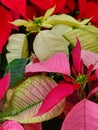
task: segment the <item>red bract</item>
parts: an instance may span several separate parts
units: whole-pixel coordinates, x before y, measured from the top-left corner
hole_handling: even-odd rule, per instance
[[[37,17],[43,16],[45,12],[45,10],[41,9],[41,8],[34,4],[30,4],[32,5],[27,5],[26,8],[26,15],[28,20],[28,18],[32,20],[33,20],[34,16]]]
[[[48,1],[44,0],[39,1],[41,0],[30,0],[31,2],[32,3],[36,5],[45,10],[49,9],[52,5],[53,7],[53,0],[46,0]]]
[[[42,130],[42,126],[41,123],[33,123],[29,124],[23,124],[24,130]]]
[[[98,23],[98,16],[97,18],[98,10],[98,4],[93,2],[87,2],[87,0],[79,0],[79,10],[80,12],[78,16],[78,19],[87,18],[92,18],[91,21],[94,25],[95,22],[95,25],[97,21]]]
[[[59,12],[64,6],[66,4],[66,0],[46,0],[48,1],[44,0],[39,1],[41,0],[30,0],[31,2],[38,6],[42,9],[46,10],[54,6],[56,6],[55,12]]]
[[[1,3],[10,9],[22,15],[22,16],[26,16],[26,0],[1,0]]]
[[[33,6],[32,4],[32,6],[28,5],[26,7],[26,14],[27,18],[31,19],[32,20],[33,20],[33,16],[37,16],[35,12],[36,12],[36,10]]]
[[[88,0],[91,2],[98,3],[98,0]]]
[[[64,8],[65,5],[67,0],[54,0],[54,5],[56,5],[56,9],[55,12],[59,12],[62,8]]]
[[[2,53],[2,50],[6,43],[12,29],[12,26],[9,22],[13,21],[12,20],[11,14],[7,11],[4,7],[0,6],[0,53]]]
[[[75,1],[73,0],[67,0],[67,1],[63,8],[61,8],[59,12],[62,14],[64,13],[68,13],[72,12],[75,8],[76,4],[75,6]]]

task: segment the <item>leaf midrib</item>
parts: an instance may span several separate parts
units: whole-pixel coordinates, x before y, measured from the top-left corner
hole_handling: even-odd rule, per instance
[[[12,108],[8,111],[3,112],[5,113],[0,113],[0,118],[11,116],[19,115],[20,113],[26,111],[26,110],[31,108],[36,105],[42,102],[44,100],[39,100],[37,103],[31,104],[24,108],[17,111],[18,110],[14,111],[16,110]]]

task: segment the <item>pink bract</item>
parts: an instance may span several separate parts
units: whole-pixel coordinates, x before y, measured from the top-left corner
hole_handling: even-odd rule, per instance
[[[13,121],[5,121],[2,125],[3,130],[24,130],[23,126],[18,123],[19,122]]]
[[[55,72],[63,74],[68,74],[69,76],[70,72],[70,68],[68,58],[63,52],[59,52],[55,54],[52,56],[52,57],[45,61],[40,62],[29,65],[26,66],[26,71],[25,69],[26,74],[28,72]]]
[[[74,106],[68,114],[63,123],[61,130],[97,130],[98,128],[98,115],[95,113],[98,113],[98,104],[95,103],[86,99],[83,100],[79,102],[79,103]]]

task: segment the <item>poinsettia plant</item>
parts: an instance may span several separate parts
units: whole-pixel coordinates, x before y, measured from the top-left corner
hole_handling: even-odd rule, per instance
[[[54,119],[58,119],[60,122],[60,127],[55,129],[62,130],[78,130],[80,129],[85,130],[98,129],[98,117],[96,113],[98,112],[98,44],[98,19],[97,15],[98,11],[98,4],[97,0],[59,0],[41,0],[28,0],[30,1],[22,0],[8,0],[0,0],[0,27],[1,31],[0,36],[0,130],[42,130],[46,129],[43,124]]]

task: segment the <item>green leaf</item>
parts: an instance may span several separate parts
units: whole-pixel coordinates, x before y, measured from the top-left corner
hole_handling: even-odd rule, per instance
[[[7,120],[5,119],[11,120],[15,120],[21,123],[25,123],[40,122],[46,120],[48,120],[57,116],[64,110],[65,102],[65,100],[63,100],[52,109],[48,112],[47,112],[41,116],[35,116],[37,113],[42,103],[42,102],[46,96],[49,92],[50,91],[56,86],[56,82],[50,78],[49,77],[41,76],[35,76],[31,77],[26,80],[20,85],[16,88],[12,96],[10,103],[10,110],[5,111],[5,112],[0,114],[0,120]]]
[[[68,46],[67,45],[65,40],[62,36],[58,35],[54,32],[51,30],[43,30],[45,31],[40,31],[36,37],[33,44],[34,51],[37,57],[42,61],[47,59],[53,55],[54,54],[58,52],[63,52],[69,56]]]
[[[8,68],[9,68],[11,73],[11,77],[10,86],[12,86],[19,81],[23,79],[24,79],[24,70],[27,63],[27,59],[21,58],[23,59],[16,59],[9,63]]]

